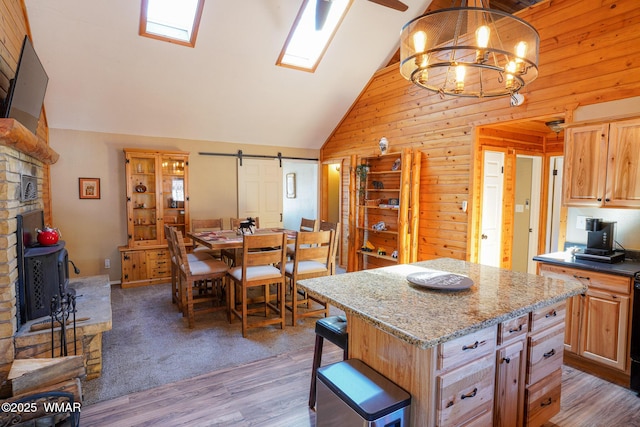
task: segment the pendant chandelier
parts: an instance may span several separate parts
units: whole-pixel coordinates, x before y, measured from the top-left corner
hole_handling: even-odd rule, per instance
[[[467,1],[462,0],[460,7],[454,7],[433,11],[409,21],[402,29],[400,48],[400,72],[408,80],[419,86],[440,94],[469,97],[485,97],[512,96],[538,76],[539,35],[533,27],[522,19],[501,11],[484,7],[484,0],[475,0],[476,7],[468,7]]]

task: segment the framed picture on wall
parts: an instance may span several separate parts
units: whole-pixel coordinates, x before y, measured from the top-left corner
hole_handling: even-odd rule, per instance
[[[100,199],[100,178],[79,178],[79,199]]]
[[[289,198],[296,198],[296,190],[295,173],[289,173],[287,174],[286,175],[286,197]]]

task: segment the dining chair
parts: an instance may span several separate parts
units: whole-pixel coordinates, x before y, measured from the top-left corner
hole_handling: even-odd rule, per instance
[[[186,251],[184,239],[180,230],[175,229],[171,232],[174,237],[174,247],[176,251],[178,271],[178,286],[180,298],[179,306],[183,314],[187,318],[189,328],[193,328],[195,321],[195,313],[209,312],[226,309],[223,295],[224,279],[229,268],[225,262],[211,258],[202,260],[191,260]]]
[[[213,218],[211,219],[191,219],[191,232],[212,231],[218,231],[223,229],[223,218]],[[216,250],[208,248],[206,246],[194,244],[193,253],[204,252],[217,259],[221,259],[222,255],[220,250]]]
[[[334,230],[334,240],[332,248],[332,252],[330,260],[331,264],[331,275],[336,275],[336,260],[338,256],[340,240],[341,223],[337,222],[321,221],[318,228],[322,231],[330,230]]]
[[[243,239],[242,264],[228,271],[229,285],[227,291],[228,319],[230,324],[236,316],[242,321],[242,335],[246,338],[248,329],[268,325],[280,325],[283,329],[285,325],[284,289],[285,283],[284,267],[286,263],[286,233],[268,233],[264,234],[245,235]],[[249,322],[249,314],[255,314],[260,312],[263,319]],[[276,286],[275,295],[271,294],[271,286]]]
[[[329,309],[326,303],[307,294],[297,288],[298,280],[327,276],[331,274],[330,258],[335,234],[333,230],[307,232],[297,233],[295,245],[295,256],[293,260],[288,262],[285,267],[285,275],[288,280],[289,297],[285,300],[285,307],[292,312],[292,325],[296,325],[298,319],[318,315],[328,316]],[[302,312],[301,305],[305,305]]]
[[[301,218],[301,222],[299,230],[300,232],[304,232],[317,231],[317,220],[305,218]],[[292,260],[295,255],[295,244],[287,244],[287,256]]]
[[[241,254],[239,249],[223,249],[221,252],[222,259],[226,261],[231,267],[237,266],[239,265],[238,261],[241,259]],[[236,231],[240,229],[240,223],[247,220],[247,217],[239,218],[235,218],[231,217],[230,220],[230,229]],[[260,228],[259,221],[259,216],[254,218],[256,228]]]
[[[177,253],[175,248],[176,244],[175,232],[176,228],[165,224],[165,233],[170,259],[170,267],[172,294],[172,303],[177,304],[180,311],[182,312],[180,292],[178,284],[179,279],[178,270],[179,270]],[[202,252],[197,252],[195,253],[187,253],[187,256],[190,262],[192,262],[213,259],[208,253]]]

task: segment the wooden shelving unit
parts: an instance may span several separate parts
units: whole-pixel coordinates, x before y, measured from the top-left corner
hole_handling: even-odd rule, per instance
[[[366,178],[361,178],[354,170],[352,178],[358,182],[351,194],[356,213],[351,227],[356,231],[353,245],[355,257],[351,258],[354,264],[350,271],[362,270],[415,261],[417,257],[417,233],[410,232],[416,229],[418,222],[418,191],[411,191],[419,182],[419,153],[412,153],[411,149],[406,149],[401,152],[358,158],[355,164],[367,166]],[[376,230],[373,226],[384,221],[384,229]],[[413,169],[417,158],[417,170]],[[369,245],[373,246],[370,251],[366,249]]]

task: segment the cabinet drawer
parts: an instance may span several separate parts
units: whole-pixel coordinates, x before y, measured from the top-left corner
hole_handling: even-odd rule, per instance
[[[530,332],[536,332],[557,324],[564,322],[566,311],[566,301],[554,305],[541,308],[531,312],[530,325]]]
[[[162,268],[167,269],[170,264],[168,257],[167,259],[161,258],[163,259],[155,259],[149,260],[147,261],[147,265],[151,268]]]
[[[149,250],[147,251],[146,252],[148,261],[158,260],[169,259],[169,255],[168,250]]]
[[[149,271],[149,278],[153,279],[156,278],[169,277],[170,275],[170,270],[169,266],[163,266],[165,267],[160,267],[150,268]]]
[[[556,369],[551,375],[539,382],[527,388],[525,395],[525,420],[527,426],[540,426],[546,422],[560,411],[561,383],[561,379],[562,373],[561,369]]]
[[[495,356],[490,354],[458,368],[436,377],[437,385],[437,426],[453,426],[464,425],[478,418],[483,418],[487,414],[492,415],[494,389],[495,369]],[[491,416],[486,419],[491,420]]]
[[[498,326],[498,346],[509,340],[523,336],[527,333],[528,329],[529,320],[529,316],[530,315],[526,314],[519,317],[502,322]]]
[[[563,360],[564,340],[564,322],[537,334],[532,334],[528,339],[528,348],[527,367],[526,384],[530,385],[536,383],[556,370],[561,368]]]
[[[497,330],[496,326],[492,326],[484,329],[444,343],[438,346],[438,352],[437,369],[444,370],[454,367],[495,351]]]
[[[542,264],[540,267],[540,274],[546,277],[556,278],[561,280],[570,281],[577,281],[592,288],[596,288],[630,295],[632,283],[632,278],[585,270]]]

